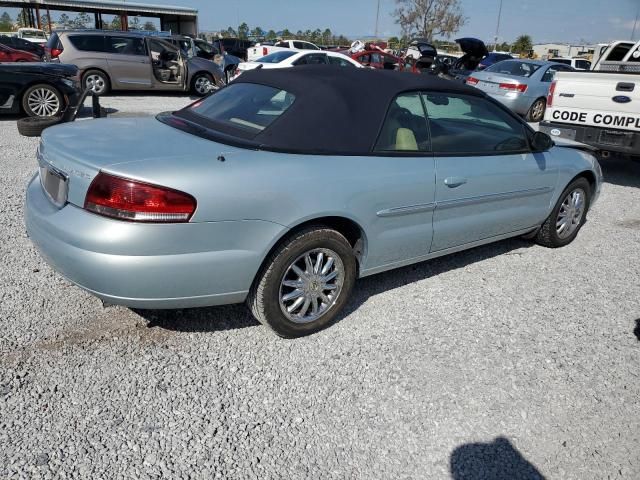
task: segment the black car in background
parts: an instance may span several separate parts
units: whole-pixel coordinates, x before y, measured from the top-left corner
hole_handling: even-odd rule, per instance
[[[247,57],[247,50],[253,46],[254,46],[254,42],[247,40],[236,38],[221,38],[213,41],[213,45],[220,50],[246,61]]]
[[[45,63],[7,63],[0,65],[0,113],[18,114],[23,113],[30,117],[53,117],[65,120],[70,119],[74,113],[81,95],[81,87],[79,77],[78,68],[72,65]]]
[[[40,58],[43,58],[44,54],[44,47],[38,44],[13,36],[4,35],[0,35],[0,44],[4,45],[17,50],[27,51],[36,55]]]

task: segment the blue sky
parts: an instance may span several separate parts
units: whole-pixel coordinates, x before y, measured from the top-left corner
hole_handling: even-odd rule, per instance
[[[329,27],[336,33],[342,33],[350,37],[373,34],[375,26],[375,14],[376,0],[241,0],[215,2],[209,0],[150,0],[150,3],[190,6],[200,11],[200,29],[205,30],[215,30],[244,21],[251,27],[259,26],[266,30],[288,28],[293,31]],[[636,13],[640,0],[504,0],[500,34],[501,40],[511,41],[520,34],[529,33],[535,42],[557,41],[568,42],[598,42],[630,38]],[[468,23],[458,34],[492,41],[495,34],[499,0],[461,0],[464,13],[468,18]],[[398,34],[399,30],[391,15],[395,7],[395,0],[381,0],[380,31],[384,36]],[[636,38],[640,38],[640,32],[636,32]]]
[[[322,28],[330,28],[335,34],[343,34],[353,39],[374,35],[376,0],[236,0],[215,2],[211,0],[131,0],[135,2],[186,6],[199,9],[200,30],[219,30],[230,26],[237,27],[239,22],[245,22],[252,28],[258,26],[266,30],[280,30],[287,28],[292,31]],[[530,34],[535,43],[555,41],[573,43],[597,43],[630,38],[636,14],[640,5],[640,0],[504,0],[499,40],[511,42],[520,34]],[[471,36],[492,42],[495,34],[499,0],[461,0],[463,12],[468,19],[466,25],[454,36]],[[381,0],[379,31],[381,37],[399,35],[400,31],[392,16],[395,6],[395,0]],[[640,21],[634,38],[640,41]],[[18,10],[7,9],[14,17]]]

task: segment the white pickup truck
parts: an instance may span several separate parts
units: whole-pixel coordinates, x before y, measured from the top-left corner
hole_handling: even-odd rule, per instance
[[[269,45],[262,45],[258,44],[248,49],[247,54],[247,61],[251,62],[275,52],[283,50],[321,50],[319,47],[312,43],[299,40],[282,40],[275,43],[273,46]]]
[[[48,38],[46,34],[43,30],[39,29],[31,28],[20,28],[16,31],[12,32],[0,32],[0,36],[4,35],[9,36],[14,36],[25,40],[30,42],[39,44],[43,45],[47,43]]]
[[[605,157],[614,152],[632,156],[640,156],[640,74],[628,73],[611,73],[604,71],[593,71],[589,72],[558,72],[550,88],[544,121],[540,123],[540,131],[548,134],[553,138],[564,138],[593,146]]]

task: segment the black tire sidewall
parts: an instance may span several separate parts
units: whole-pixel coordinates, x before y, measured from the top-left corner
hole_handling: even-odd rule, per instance
[[[54,118],[59,116],[63,113],[66,108],[64,98],[58,89],[48,84],[36,84],[28,88],[24,93],[22,97],[22,107],[24,111],[29,117],[36,118]],[[59,110],[53,115],[46,117],[41,117],[35,114],[30,108],[28,104],[28,97],[35,89],[45,88],[52,92],[57,98],[59,102]]]
[[[551,226],[549,233],[551,242],[556,246],[559,247],[565,246],[571,243],[576,237],[585,223],[586,221],[586,217],[590,207],[591,193],[591,187],[589,183],[586,179],[581,177],[571,182],[562,193],[550,216]],[[581,188],[585,193],[585,208],[583,212],[582,217],[577,229],[568,237],[562,240],[558,235],[555,227],[555,223],[558,216],[559,211],[564,200],[569,193],[576,188]]]
[[[103,72],[99,70],[87,70],[82,77],[82,89],[85,90],[87,89],[86,84],[86,78],[90,75],[98,75],[104,80],[105,84],[105,90],[101,93],[95,93],[96,96],[101,96],[105,95],[111,91],[111,85],[109,77]]]
[[[17,122],[17,129],[20,134],[27,137],[35,137],[40,136],[45,129],[63,122],[61,117],[28,117],[23,119],[19,119]]]
[[[355,256],[351,247],[346,239],[336,231],[326,230],[311,231],[304,235],[284,244],[276,255],[270,268],[265,272],[263,296],[264,314],[268,324],[278,335],[287,338],[294,338],[311,334],[325,328],[333,323],[348,301],[356,279],[357,267]],[[304,253],[319,248],[325,248],[334,251],[340,258],[343,263],[345,272],[342,290],[336,303],[325,315],[313,322],[302,324],[297,324],[288,320],[281,310],[279,303],[280,287],[281,281],[286,271],[293,261]]]

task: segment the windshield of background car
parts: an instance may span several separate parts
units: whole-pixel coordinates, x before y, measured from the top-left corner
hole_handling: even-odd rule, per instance
[[[281,51],[272,53],[256,60],[257,62],[262,63],[279,63],[284,60],[298,53],[297,51],[290,50],[292,51]]]
[[[241,136],[249,137],[257,135],[267,128],[291,106],[295,100],[295,96],[289,92],[263,85],[248,83],[236,83],[228,86],[198,102],[189,106],[186,110],[203,119],[206,124],[208,120],[227,127],[231,127],[236,131],[246,134]]]
[[[27,38],[38,39],[47,40],[47,38],[44,32],[40,31],[36,31],[24,30],[26,31],[22,31],[22,38]]]
[[[505,60],[497,63],[487,68],[485,71],[521,77],[531,77],[532,74],[540,68],[540,65],[525,62],[509,60]]]

